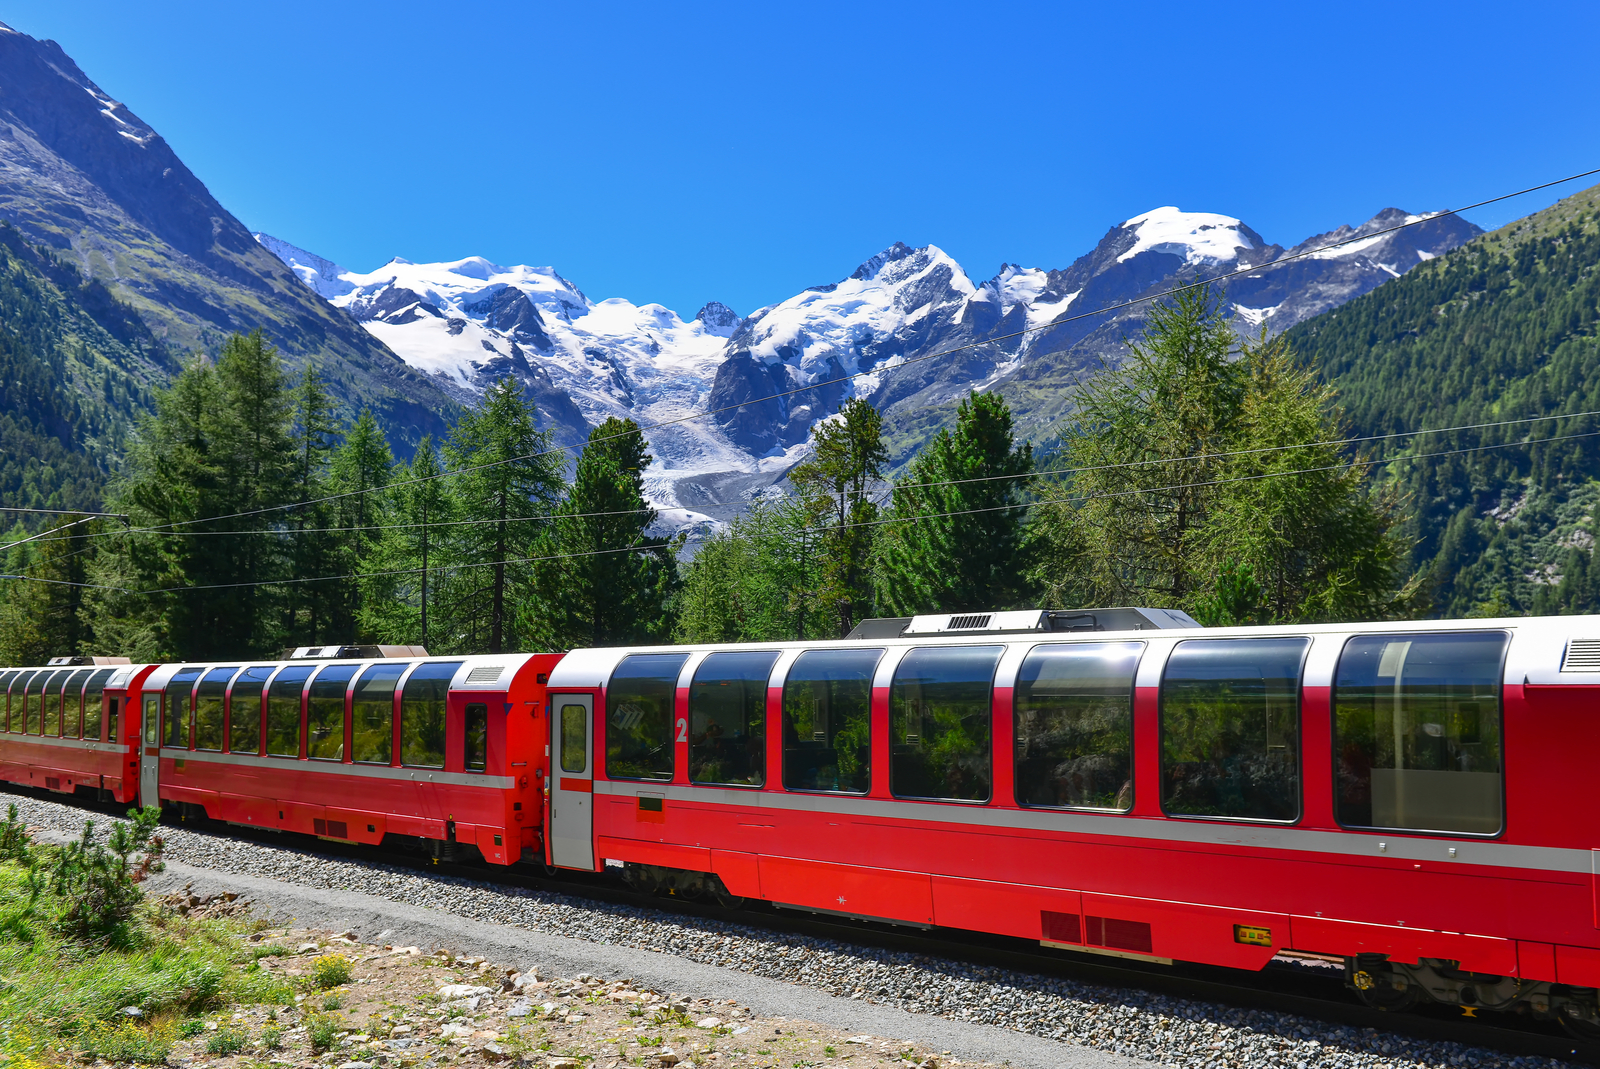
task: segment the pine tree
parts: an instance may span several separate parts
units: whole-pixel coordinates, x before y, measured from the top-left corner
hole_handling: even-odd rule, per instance
[[[361,561],[359,624],[363,633],[382,643],[431,646],[430,612],[437,627],[438,615],[434,608],[440,593],[439,571],[457,510],[431,437],[422,438],[410,464],[396,474],[395,483],[375,518],[385,528]]]
[[[973,393],[959,407],[955,431],[944,428],[913,462],[892,493],[891,508],[877,538],[874,580],[879,611],[899,615],[939,612],[963,612],[1006,608],[1028,601],[1032,590],[1025,580],[1026,477],[1034,470],[1031,445],[1014,445],[1012,417],[1008,406],[999,395]]]
[[[0,581],[0,665],[40,665],[51,657],[83,653],[92,639],[82,610],[89,576],[88,566],[96,532],[103,526],[79,516],[51,517],[54,532],[11,547],[5,557],[4,572],[29,578]]]
[[[479,405],[464,412],[444,448],[445,461],[458,474],[452,479],[462,522],[451,539],[448,561],[453,573],[441,599],[445,617],[439,630],[451,650],[498,653],[520,645],[513,596],[529,588],[530,563],[564,487],[560,455],[553,450],[549,433],[537,430],[533,405],[524,399],[514,380],[505,379],[489,387]]]
[[[758,501],[725,530],[702,545],[687,566],[677,601],[677,640],[690,643],[763,642],[833,637],[837,629],[836,615],[822,602],[821,535],[813,527],[809,509],[793,498],[770,502]]]
[[[335,526],[338,530],[337,574],[354,576],[379,540],[374,526],[384,514],[388,503],[385,491],[393,477],[394,459],[388,444],[370,410],[363,410],[359,418],[346,430],[344,439],[330,457],[328,484]],[[354,641],[361,610],[360,584],[352,578],[341,580],[331,592],[337,595],[339,619],[345,630],[340,637]]]
[[[872,604],[871,553],[879,511],[868,490],[880,478],[889,454],[882,440],[882,418],[868,401],[853,398],[842,407],[838,418],[821,422],[814,431],[814,457],[794,470],[790,478],[814,519],[826,527],[821,546],[823,604],[838,617],[838,638],[847,635]]]
[[[611,417],[592,431],[577,463],[572,488],[541,549],[533,574],[533,597],[527,601],[523,633],[546,649],[664,642],[672,631],[671,602],[677,583],[676,561],[668,540],[646,534],[658,515],[644,498],[643,473],[653,460],[639,427],[633,420]]]
[[[342,573],[337,535],[326,529],[334,525],[335,506],[324,499],[328,492],[328,466],[337,432],[334,403],[313,364],[306,366],[294,395],[292,499],[307,503],[284,515],[286,529],[292,532],[286,546],[288,578],[320,579]],[[280,599],[284,609],[284,632],[292,645],[311,645],[348,638],[341,585],[337,579],[286,585]]]

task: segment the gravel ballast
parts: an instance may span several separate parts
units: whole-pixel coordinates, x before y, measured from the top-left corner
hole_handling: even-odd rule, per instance
[[[859,946],[539,891],[318,854],[309,842],[261,843],[166,827],[167,859],[200,869],[328,892],[353,892],[474,921],[509,925],[570,940],[669,955],[699,964],[808,987],[835,998],[944,1019],[1003,1028],[1111,1054],[1188,1069],[1352,1067],[1557,1067],[1568,1063],[1349,1027],[1269,1010],[1243,1009],[1147,991],[1103,986],[891,950]],[[78,833],[87,814],[81,808],[19,795],[12,797],[29,826],[58,833]]]

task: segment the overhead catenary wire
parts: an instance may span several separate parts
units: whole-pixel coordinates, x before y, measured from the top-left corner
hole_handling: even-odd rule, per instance
[[[434,568],[408,568],[346,573],[324,576],[137,589],[105,584],[70,583],[18,575],[0,575],[0,579],[26,580],[106,590],[138,596],[211,590],[280,586],[438,572],[449,573],[481,568],[639,552],[654,552],[670,548],[671,542],[660,539],[651,544],[446,565]],[[1301,469],[1237,476],[1157,487],[1137,487],[1091,495],[1097,500],[1257,481],[1361,467],[1366,468],[1509,447],[1537,445],[1600,436],[1600,429],[1547,438],[1485,444],[1420,454],[1400,454],[1389,458],[1358,459]],[[1045,498],[972,509],[932,512],[809,528],[807,533],[821,534],[833,531],[1005,511],[1019,511],[1051,503],[1059,503],[1063,498]],[[672,539],[678,545],[700,545],[712,542],[714,537]]]
[[[1358,242],[1367,241],[1442,217],[1454,215],[1583,178],[1600,174],[1599,167],[1446,210],[1413,217],[1393,226],[1331,242],[1272,260],[1115,304],[986,339],[852,373],[728,405],[639,426],[641,431],[656,430],[750,405],[775,400],[872,375],[886,374],[910,365],[1060,327],[1094,316],[1105,315],[1255,272],[1259,272]],[[372,487],[260,508],[133,529],[142,532],[168,529],[179,526],[261,515],[372,493],[384,488]],[[465,474],[557,453],[574,451],[572,446],[557,447],[388,484],[392,488]],[[590,444],[621,436],[615,435],[590,440]]]

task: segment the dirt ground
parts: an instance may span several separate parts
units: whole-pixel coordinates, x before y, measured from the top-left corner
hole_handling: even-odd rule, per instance
[[[242,1007],[206,1018],[203,1031],[178,1042],[168,1063],[236,1069],[282,1065],[340,1069],[508,1063],[558,1069],[609,1069],[622,1066],[691,1067],[915,1067],[926,1069],[967,1064],[908,1040],[844,1033],[813,1022],[755,1015],[747,1007],[641,988],[628,981],[604,982],[594,976],[557,977],[442,951],[359,943],[347,933],[278,928],[251,934],[260,966],[285,979],[296,993],[292,1005]],[[347,969],[348,980],[325,986]]]

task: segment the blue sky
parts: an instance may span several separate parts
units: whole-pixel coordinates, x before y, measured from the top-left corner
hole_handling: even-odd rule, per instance
[[[1600,4],[1126,3],[1112,5],[431,3],[5,0],[0,19],[35,37],[56,39],[102,87],[154,126],[240,220],[360,271],[399,255],[418,262],[481,255],[501,263],[551,264],[591,296],[660,302],[687,315],[712,298],[745,312],[839,277],[894,240],[941,245],[981,280],[1005,262],[1060,268],[1091,248],[1111,224],[1163,204],[1239,216],[1269,240],[1289,244],[1392,205],[1416,211],[1457,205],[1600,165],[1592,50],[1600,28]],[[1489,227],[1539,208],[1581,183],[1471,215]]]

